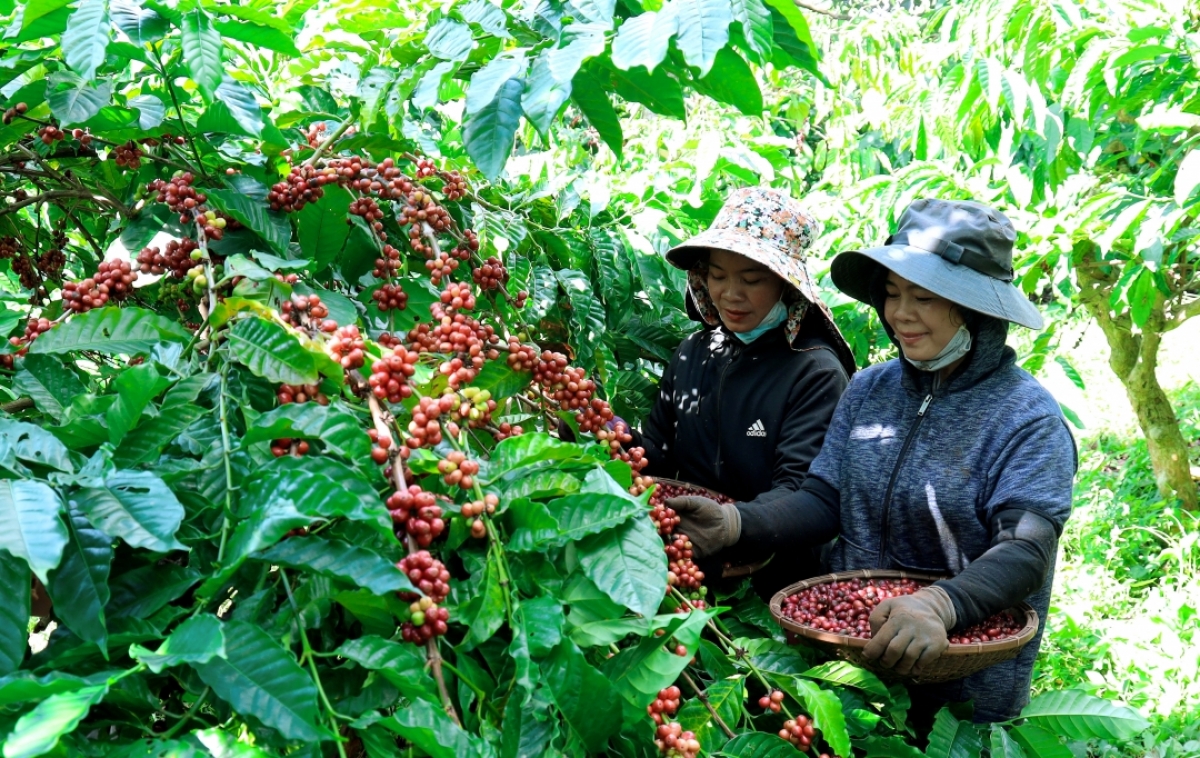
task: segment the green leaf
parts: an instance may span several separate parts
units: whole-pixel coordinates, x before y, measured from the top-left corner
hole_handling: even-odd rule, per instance
[[[170,603],[178,599],[200,580],[201,575],[196,569],[169,562],[161,566],[151,564],[124,572],[110,583],[112,597],[107,607],[107,612],[112,622],[109,627],[116,627],[118,619],[148,619]]]
[[[489,639],[505,622],[505,605],[504,590],[500,583],[500,568],[496,565],[494,556],[490,553],[485,570],[479,581],[478,592],[462,609],[463,616],[467,622],[469,630],[466,642],[472,646],[481,644]]]
[[[671,614],[654,618],[652,626],[663,631],[663,636],[648,634],[634,646],[625,649],[603,662],[602,670],[620,693],[630,702],[639,707],[649,705],[660,690],[674,682],[690,661],[691,655],[680,656],[676,654],[674,645],[682,645],[690,652],[695,652],[699,646],[700,635],[706,624],[716,613],[707,611],[692,611],[687,615]],[[664,646],[664,639],[674,640],[670,648]]]
[[[1112,740],[1128,740],[1150,727],[1149,723],[1141,714],[1125,705],[1101,698],[1076,690],[1049,691],[1033,699],[1022,711],[1021,716],[1030,725],[1044,728],[1056,734],[1079,740],[1095,739]]]
[[[572,85],[572,99],[609,147],[620,159],[623,149],[623,134],[620,121],[606,93],[602,82],[585,68],[574,77]]]
[[[571,319],[577,352],[576,361],[586,364],[592,363],[592,357],[606,332],[604,308],[596,295],[596,290],[586,275],[581,272],[570,269],[563,269],[555,272],[557,278],[571,303]]]
[[[502,440],[493,450],[490,461],[491,478],[484,480],[483,484],[491,484],[503,476],[545,461],[560,461],[585,458],[583,451],[579,446],[559,440],[544,433],[530,433]]]
[[[215,94],[216,99],[225,105],[236,122],[249,134],[256,137],[261,136],[263,128],[263,118],[261,109],[253,93],[244,85],[232,79],[224,79],[216,89]],[[261,233],[259,229],[252,226],[255,231]],[[247,223],[242,218],[237,220]]]
[[[67,529],[60,516],[62,504],[58,493],[42,482],[27,480],[2,480],[0,484],[0,522],[6,526],[0,531],[0,547],[14,557],[22,559],[45,585],[48,581],[48,572],[58,566],[68,539]]]
[[[85,388],[76,375],[68,369],[57,359],[47,355],[29,354],[20,362],[17,373],[13,379],[14,389],[32,398],[38,409],[58,422],[62,421],[65,407],[76,397],[84,392]]]
[[[746,62],[731,48],[725,47],[716,54],[710,73],[695,82],[696,90],[721,102],[734,106],[743,113],[752,117],[760,117],[763,111],[763,100],[755,75]]]
[[[103,650],[107,649],[107,633],[104,610],[110,598],[108,580],[113,558],[112,539],[92,525],[81,511],[69,503],[68,510],[70,533],[59,566],[50,572],[47,587],[60,623],[82,639],[95,643]]]
[[[998,724],[991,724],[990,742],[991,758],[1026,758],[1025,754],[1020,746],[1007,732],[1004,727]]]
[[[932,732],[930,734],[926,755],[930,758],[974,758],[980,755],[983,743],[977,728],[970,721],[960,721],[951,714],[948,709],[943,709],[937,714]]]
[[[1154,309],[1158,294],[1154,281],[1154,273],[1148,268],[1143,268],[1138,274],[1128,289],[1127,298],[1133,323],[1140,328],[1145,325]]]
[[[0,705],[6,704],[4,700],[11,674],[20,667],[24,659],[28,644],[31,601],[31,573],[26,561],[0,550],[0,586],[6,589],[0,596],[0,677]]]
[[[292,537],[252,557],[274,564],[292,568],[303,569],[362,587],[380,595],[402,590],[416,591],[410,581],[393,563],[374,551],[338,540],[314,536],[302,537]]]
[[[181,40],[184,62],[190,72],[193,79],[207,98],[211,99],[216,89],[224,77],[222,58],[223,42],[220,35],[213,26],[210,17],[202,9],[196,9],[184,15],[182,23],[182,36]]]
[[[643,70],[635,68],[624,72],[614,72],[613,85],[618,95],[624,99],[644,105],[654,113],[680,119],[686,119],[686,110],[682,87],[678,81],[669,74],[665,68],[658,69],[651,74],[647,74]]]
[[[800,675],[811,667],[797,648],[769,638],[734,640],[748,651],[751,661],[759,670],[787,677]]]
[[[728,27],[733,20],[730,4],[722,0],[672,0],[678,26],[676,42],[688,65],[698,68],[701,77],[706,76],[712,67],[717,54],[727,44],[729,37]]]
[[[463,140],[469,155],[486,178],[493,180],[501,173],[512,149],[513,141],[521,116],[521,98],[525,87],[523,79],[515,77],[509,79],[500,86],[494,99],[467,119],[463,132]]]
[[[176,322],[148,310],[132,306],[95,309],[75,316],[40,336],[30,347],[30,354],[56,354],[93,351],[108,355],[127,354],[147,354],[155,347],[165,342],[186,343],[192,336]]]
[[[487,755],[480,742],[453,722],[440,706],[423,700],[415,700],[405,707],[399,709],[389,718],[381,720],[378,724],[401,736],[408,742],[432,758],[468,758]]]
[[[308,203],[298,214],[298,238],[303,256],[313,263],[312,269],[314,273],[319,273],[329,266],[341,253],[353,228],[346,223],[346,210],[353,198],[344,188],[331,185],[325,187],[325,195],[315,203]]]
[[[109,407],[105,415],[109,430],[109,442],[115,446],[119,445],[127,433],[136,425],[145,409],[156,396],[170,384],[170,380],[159,375],[158,371],[153,364],[143,364],[123,370],[113,382],[118,394],[116,401]]]
[[[741,26],[746,46],[760,65],[770,60],[774,41],[774,31],[771,13],[764,5],[762,0],[733,0],[731,6],[733,17]]]
[[[407,697],[439,702],[436,684],[427,671],[425,656],[421,649],[408,643],[399,643],[368,635],[342,643],[335,653],[367,669],[374,671],[394,685]]]
[[[884,737],[876,735],[870,735],[862,743],[857,743],[855,747],[862,747],[865,752],[863,758],[924,758],[924,753],[918,749],[908,744],[900,737],[895,735]]]
[[[1039,727],[1028,725],[1023,725],[1012,728],[1012,735],[1027,755],[1033,758],[1074,758],[1074,753],[1065,745],[1057,735]]]
[[[876,702],[888,702],[890,698],[886,685],[874,674],[853,664],[843,661],[830,661],[805,671],[800,675],[806,678],[854,687],[873,697]]]
[[[291,236],[291,227],[285,215],[270,210],[264,201],[251,198],[244,194],[228,190],[210,190],[206,193],[210,203],[216,208],[227,213],[259,235],[272,249],[276,253],[282,255],[287,252]]]
[[[1181,207],[1191,207],[1188,201],[1200,184],[1200,149],[1191,149],[1178,164],[1173,186],[1175,202]]]
[[[643,515],[647,508],[638,501],[611,495],[592,493],[580,493],[558,498],[546,504],[547,510],[557,522],[559,533],[558,545],[576,541],[586,536],[614,528],[634,517]]]
[[[470,29],[466,24],[444,18],[436,23],[426,34],[425,43],[431,55],[442,60],[457,62],[465,60],[473,48],[474,43]]]
[[[791,694],[801,701],[813,719],[814,727],[819,730],[834,752],[839,755],[851,755],[850,737],[847,731],[841,702],[834,693],[823,689],[805,679],[795,678],[791,682],[794,688]]]
[[[245,622],[231,621],[224,624],[225,656],[213,658],[203,663],[190,663],[201,679],[240,714],[253,716],[291,740],[318,741],[325,735],[316,724],[318,715],[316,686],[292,655],[257,626]]]
[[[515,54],[502,54],[493,59],[473,74],[470,80],[465,102],[465,112],[467,116],[472,116],[493,102],[500,90],[508,80],[522,77],[525,72],[526,64],[523,51],[518,50]]]
[[[154,653],[138,645],[132,645],[129,652],[130,657],[144,664],[157,674],[170,667],[188,663],[205,664],[215,657],[224,658],[226,654],[226,643],[221,621],[211,614],[200,614],[189,618],[177,627]]]
[[[39,678],[30,671],[19,671],[0,678],[0,707],[15,705],[25,705],[40,701],[54,694],[75,691],[95,681],[56,670]],[[28,615],[27,610],[21,620],[23,647],[27,637]],[[28,584],[29,576],[28,571],[22,567]],[[8,556],[0,556],[1,563]]]
[[[295,335],[279,324],[256,317],[239,320],[234,326],[229,336],[229,342],[234,358],[248,367],[254,374],[275,383],[300,384],[311,384],[319,382],[315,359],[299,342]]]
[[[798,751],[787,741],[774,734],[767,734],[760,732],[750,732],[736,735],[733,739],[728,741],[721,750],[719,754],[739,758],[796,758]]]
[[[85,687],[74,691],[52,695],[18,720],[13,730],[4,742],[3,751],[4,758],[35,758],[53,750],[62,736],[71,732],[86,717],[92,706],[102,701],[110,688],[106,684]]]
[[[142,46],[160,39],[166,35],[170,28],[168,21],[153,10],[144,6],[136,0],[111,0],[109,10],[113,21],[130,39],[135,45]]]
[[[591,751],[600,752],[609,736],[620,730],[622,718],[621,699],[605,676],[590,665],[576,644],[564,639],[541,665],[542,678],[551,692],[561,714],[571,728]]]
[[[810,57],[815,60],[819,58],[819,51],[813,39],[806,19],[798,6],[791,0],[764,0],[766,4],[770,6],[782,16],[801,43],[807,46]]]
[[[212,25],[222,37],[233,39],[290,56],[297,57],[301,55],[295,44],[294,38],[291,34],[270,26],[258,23],[215,20]],[[219,5],[216,10],[225,10]]]
[[[101,487],[88,487],[81,490],[71,499],[95,527],[112,538],[119,538],[131,546],[143,548],[156,552],[188,549],[174,537],[185,515],[184,509],[170,489],[157,474],[146,471],[125,471],[112,472]]]
[[[667,6],[661,11],[649,11],[625,20],[620,27],[613,41],[611,57],[612,64],[622,70],[628,70],[636,66],[642,66],[651,74],[666,57],[670,40],[678,31],[678,22],[673,6]]]
[[[521,100],[522,108],[526,116],[540,133],[545,134],[571,95],[573,72],[564,79],[559,77],[555,59],[560,51],[552,48],[541,52],[531,66]]]
[[[96,69],[104,63],[106,50],[110,37],[110,25],[108,17],[107,0],[81,0],[75,11],[71,15],[61,39],[61,46],[68,66],[88,82],[94,78]]]
[[[66,472],[73,472],[75,468],[67,448],[50,432],[28,423],[0,419],[0,461],[4,461],[6,466],[12,462],[6,459],[9,454],[21,461],[49,467]]]
[[[112,91],[110,82],[103,82],[93,85],[74,74],[69,72],[51,76],[47,96],[47,102],[53,115],[63,127],[86,122],[111,102]],[[64,82],[68,85],[64,88],[58,85]]]
[[[316,439],[322,442],[327,450],[352,463],[358,463],[370,457],[371,444],[356,416],[331,406],[324,406],[314,403],[291,403],[266,412],[253,421],[243,438],[244,443],[251,443],[284,438]]]
[[[666,593],[666,559],[661,540],[649,519],[634,519],[617,528],[585,538],[578,545],[580,563],[584,574],[614,601],[643,616],[653,616]]]

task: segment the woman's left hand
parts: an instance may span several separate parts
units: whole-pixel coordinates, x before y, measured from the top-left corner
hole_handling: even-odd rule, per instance
[[[922,667],[936,660],[948,647],[947,631],[956,624],[956,615],[954,606],[947,593],[939,587],[930,587],[909,595],[885,600],[876,607],[869,619],[873,633],[871,639],[863,650],[863,656],[869,660],[878,660],[880,665],[902,675],[920,674]]]

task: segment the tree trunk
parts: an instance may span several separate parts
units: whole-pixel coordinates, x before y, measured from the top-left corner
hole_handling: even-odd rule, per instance
[[[1198,488],[1191,475],[1187,446],[1180,430],[1177,416],[1160,384],[1156,373],[1158,353],[1165,327],[1163,296],[1159,292],[1151,315],[1144,326],[1136,332],[1128,313],[1115,312],[1111,309],[1110,300],[1119,270],[1094,262],[1077,260],[1075,268],[1083,305],[1102,328],[1110,349],[1109,365],[1124,387],[1146,441],[1158,491],[1164,497],[1177,497],[1185,510],[1198,510]]]

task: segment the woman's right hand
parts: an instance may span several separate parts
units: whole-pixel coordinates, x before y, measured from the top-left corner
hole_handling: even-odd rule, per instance
[[[665,504],[676,512],[680,520],[675,530],[687,535],[691,543],[694,558],[703,558],[711,556],[737,543],[741,535],[741,513],[733,504],[723,505],[709,498],[698,496],[683,496],[668,499]]]

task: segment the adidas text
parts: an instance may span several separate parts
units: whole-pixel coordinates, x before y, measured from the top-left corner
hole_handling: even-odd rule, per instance
[[[752,424],[748,430],[746,436],[751,437],[766,437],[766,431],[760,418]]]

